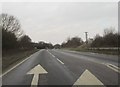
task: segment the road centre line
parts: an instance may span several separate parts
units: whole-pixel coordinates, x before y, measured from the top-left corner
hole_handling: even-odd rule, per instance
[[[102,63],[97,61],[89,60],[92,62],[104,65],[113,70],[116,72],[120,73],[120,68],[112,64],[106,63]],[[62,61],[57,58],[57,59],[60,63],[64,64]],[[54,58],[55,56],[48,51]]]
[[[50,55],[55,58],[55,56],[47,50]]]
[[[49,54],[55,58],[55,56],[47,50]],[[64,64],[62,61],[57,58],[58,61],[62,64]]]
[[[55,59],[55,56],[53,54],[52,55]]]
[[[62,61],[57,58],[58,61],[62,64],[64,64]]]

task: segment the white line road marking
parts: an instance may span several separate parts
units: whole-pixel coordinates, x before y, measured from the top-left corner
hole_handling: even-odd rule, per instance
[[[62,64],[64,64],[62,61],[57,58],[58,61]]]
[[[74,84],[75,85],[105,85],[99,80],[98,79],[98,78],[93,75],[90,71],[86,69],[83,73]]]
[[[52,57],[56,57],[52,54],[51,52]]]
[[[27,58],[21,62],[14,66],[10,69],[1,75],[0,77],[4,76],[6,74],[11,71],[18,66],[24,62],[29,59],[29,57]]]
[[[95,53],[90,53],[93,54],[97,54]]]
[[[108,64],[110,65],[116,68],[116,69],[120,69],[120,68],[112,64]]]
[[[107,63],[106,65],[105,63],[106,66],[115,71],[119,73],[120,73],[120,68],[112,64]]]
[[[37,73],[36,75],[34,74],[31,85],[31,87],[37,87],[38,82],[39,78],[39,75]]]
[[[47,50],[49,54],[53,57],[56,57],[54,55]]]
[[[1,75],[0,76],[1,78],[3,76],[14,69],[18,66],[26,61],[30,58],[32,58],[30,57],[34,55],[34,54],[30,56],[22,61],[11,68]],[[39,51],[38,50],[38,52],[39,52]]]
[[[55,58],[55,56],[47,50],[50,55]],[[57,58],[58,61],[62,64],[64,64],[62,61]]]
[[[38,65],[36,66],[26,74],[34,74],[34,76],[31,83],[31,87],[34,85],[37,86],[38,85],[39,75],[40,74],[47,74],[48,72],[40,65]]]

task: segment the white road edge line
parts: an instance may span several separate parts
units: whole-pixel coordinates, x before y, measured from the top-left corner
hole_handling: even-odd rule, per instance
[[[29,59],[29,57],[27,58],[16,65],[14,66],[10,69],[1,75],[0,76],[1,78],[3,76],[14,69],[15,68],[24,62]]]
[[[115,71],[119,73],[120,73],[120,69],[119,71],[120,68],[112,64],[106,64],[106,66]],[[110,67],[110,65],[111,65],[111,66]],[[112,66],[113,66],[113,67],[112,68]],[[114,69],[114,67],[115,67],[115,68]],[[116,70],[116,68],[117,68],[117,69]]]
[[[62,61],[57,58],[58,61],[62,64],[64,64]]]
[[[33,54],[31,55],[27,58],[23,60],[19,63],[14,66],[1,75],[0,76],[1,77],[2,77],[14,69],[21,64],[28,60]],[[39,52],[38,50],[37,52]]]

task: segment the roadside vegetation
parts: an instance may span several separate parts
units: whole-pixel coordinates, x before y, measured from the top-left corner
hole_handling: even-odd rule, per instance
[[[93,49],[95,48],[91,48],[85,49],[87,48],[82,48],[76,47],[78,48],[63,48],[64,50],[68,50],[82,52],[90,52],[103,54],[114,55],[119,55],[120,53],[118,49],[119,48],[114,48],[116,49],[112,48],[107,49],[103,48],[104,49],[99,48]]]
[[[62,49],[66,49],[76,51],[91,52],[98,53],[107,54],[118,55],[120,53],[119,49],[120,45],[119,43],[120,43],[119,37],[120,39],[120,34],[117,32],[115,32],[115,29],[111,27],[107,29],[104,29],[104,33],[101,37],[98,33],[93,39],[89,38],[87,41],[83,41],[80,37],[73,37],[68,39],[64,42],[62,43],[61,47]]]
[[[18,50],[13,50],[3,51],[2,60],[2,71],[4,72],[10,68],[14,66],[18,63],[20,62],[32,54],[38,51],[37,49],[35,50],[36,49],[26,50],[20,50],[16,49]]]
[[[3,13],[4,14],[0,14],[0,29],[2,29],[2,70],[3,72],[11,67],[15,65],[19,62],[30,56],[32,54],[41,49],[45,49],[50,48],[51,50],[54,46],[50,43],[46,43],[42,41],[39,41],[39,43],[32,42],[31,38],[27,35],[24,32],[21,28],[21,26],[19,20],[15,17],[11,15]]]
[[[2,30],[2,70],[3,72],[10,67],[15,64],[21,61],[35,52],[38,51],[38,50],[34,48],[34,44],[31,40],[31,39],[28,35],[24,34],[24,32],[21,28],[20,22],[19,21],[16,17],[6,14],[1,14],[0,17],[0,24],[1,22],[0,26]]]

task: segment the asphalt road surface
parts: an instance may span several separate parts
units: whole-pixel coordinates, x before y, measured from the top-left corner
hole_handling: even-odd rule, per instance
[[[118,77],[120,74],[120,72],[118,66],[118,57],[116,56],[106,55],[94,53],[86,52],[78,52],[63,50],[51,49],[53,50],[47,49],[49,50],[44,49],[35,53],[11,69],[4,73],[2,77],[2,81],[3,85],[28,85],[32,87],[31,85],[72,85],[70,86],[77,85],[106,85],[104,86],[111,85],[118,85]]]

